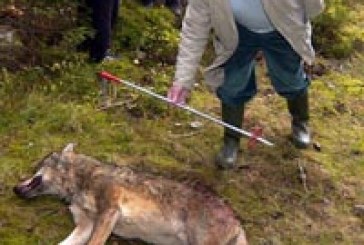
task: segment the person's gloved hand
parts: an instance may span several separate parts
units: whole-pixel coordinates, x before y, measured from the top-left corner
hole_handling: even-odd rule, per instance
[[[173,84],[169,90],[167,96],[169,100],[171,100],[172,103],[177,104],[186,104],[186,100],[189,94],[189,90],[188,89],[176,84]]]

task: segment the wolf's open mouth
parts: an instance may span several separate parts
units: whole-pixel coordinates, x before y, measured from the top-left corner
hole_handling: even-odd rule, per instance
[[[42,178],[41,176],[38,176],[34,177],[31,181],[26,187],[26,188],[30,190],[34,189],[42,183]]]
[[[41,176],[37,176],[33,178],[29,183],[25,185],[17,186],[14,188],[14,192],[18,195],[23,197],[27,197],[29,193],[30,192],[35,189],[39,186],[40,186],[42,182],[42,178]]]

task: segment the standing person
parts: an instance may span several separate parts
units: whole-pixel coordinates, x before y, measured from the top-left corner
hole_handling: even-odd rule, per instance
[[[169,8],[176,16],[181,16],[182,14],[182,7],[181,0],[165,0],[164,2],[165,6]],[[159,2],[155,0],[142,0],[142,4],[147,7],[153,7],[155,3],[155,2]]]
[[[265,57],[270,78],[277,93],[286,99],[289,111],[292,117],[292,138],[295,145],[300,148],[304,148],[308,146],[311,140],[308,125],[309,114],[308,101],[308,89],[310,82],[303,68],[304,62],[311,65],[315,56],[311,41],[311,28],[310,19],[318,15],[324,9],[324,0],[281,0],[277,1],[265,0],[190,0],[184,17],[178,54],[174,82],[168,92],[168,98],[175,103],[184,103],[193,85],[195,74],[208,39],[212,35],[215,49],[216,57],[212,65],[207,68],[205,74],[205,80],[221,101],[222,120],[228,123],[240,128],[242,124],[245,104],[257,93],[255,73],[255,57],[258,51],[262,51]],[[216,165],[223,168],[231,168],[236,164],[241,135],[225,127],[222,147],[216,158]]]
[[[172,12],[177,16],[182,16],[182,7],[181,0],[166,0],[165,3],[166,6],[171,9]]]
[[[155,0],[142,0],[142,4],[146,7],[153,7],[154,5]]]
[[[111,41],[112,30],[116,23],[119,7],[119,0],[86,0],[86,5],[90,8],[91,12],[92,27],[94,28],[95,32],[94,37],[88,40],[89,44],[89,52],[90,60],[98,63],[104,60],[113,58],[109,52]]]

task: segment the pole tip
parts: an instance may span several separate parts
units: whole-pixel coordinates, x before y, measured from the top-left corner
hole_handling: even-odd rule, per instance
[[[120,80],[119,78],[114,75],[111,74],[105,71],[100,71],[98,74],[99,77],[103,79],[107,79],[107,80],[119,82]]]

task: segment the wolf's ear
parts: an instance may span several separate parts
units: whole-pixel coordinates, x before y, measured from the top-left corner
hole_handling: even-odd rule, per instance
[[[74,151],[74,149],[76,145],[75,143],[69,143],[69,144],[65,146],[66,147],[62,150],[62,154],[73,153]]]

